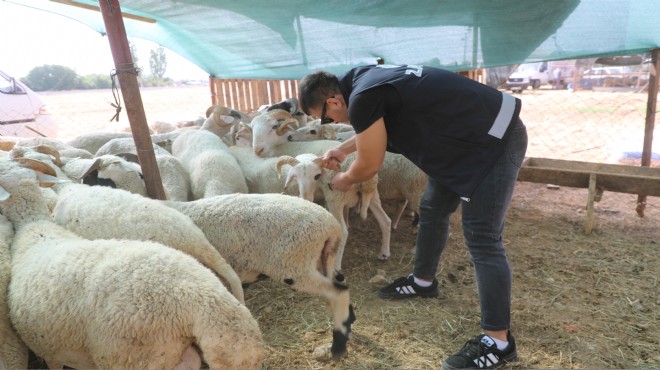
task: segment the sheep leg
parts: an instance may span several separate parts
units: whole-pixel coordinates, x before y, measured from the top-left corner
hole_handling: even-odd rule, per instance
[[[193,346],[189,346],[184,352],[181,358],[181,362],[174,367],[174,370],[196,370],[201,368],[202,361],[200,356],[197,350]]]
[[[344,355],[347,351],[346,346],[351,334],[351,325],[355,320],[355,315],[350,300],[348,286],[338,281],[334,281],[323,275],[318,270],[313,270],[306,276],[297,278],[292,286],[295,290],[312,294],[319,295],[325,300],[333,315],[333,340],[331,348],[331,352],[334,358],[338,358]]]
[[[408,204],[408,200],[405,200],[398,208],[396,212],[396,216],[393,222],[392,223],[392,229],[395,230],[398,226],[400,219]]]
[[[390,247],[391,225],[391,220],[386,213],[383,208],[380,199],[380,197],[376,194],[371,200],[369,207],[377,221],[381,231],[382,236],[380,254],[379,252],[378,259],[381,260],[387,260],[390,255]]]
[[[344,211],[345,207],[342,205],[334,204],[330,203],[332,204],[328,204],[328,209],[332,215],[336,218],[340,225],[341,229],[341,233],[340,238],[337,244],[337,248],[335,262],[335,270],[339,273],[341,273],[341,264],[344,251],[348,236],[348,229],[344,215]]]

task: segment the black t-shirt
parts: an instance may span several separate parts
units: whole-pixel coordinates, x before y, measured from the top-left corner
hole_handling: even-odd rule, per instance
[[[402,154],[426,172],[461,196],[470,196],[473,190],[502,154],[511,122],[517,121],[520,110],[520,100],[498,90],[449,71],[431,67],[407,65],[399,66],[375,65],[354,68],[339,78],[341,92],[348,105],[349,120],[358,134],[382,117],[385,123],[388,151]]]

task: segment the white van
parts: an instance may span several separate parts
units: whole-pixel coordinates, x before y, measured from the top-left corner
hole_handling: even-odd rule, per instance
[[[506,89],[513,92],[517,91],[521,92],[531,86],[533,89],[537,89],[546,84],[552,79],[548,67],[548,62],[539,62],[537,63],[521,64],[509,77],[506,82]]]
[[[8,74],[0,71],[0,136],[26,137],[43,136],[52,137],[56,137],[58,133],[58,127],[56,122],[52,116],[47,112],[44,100],[27,86]]]

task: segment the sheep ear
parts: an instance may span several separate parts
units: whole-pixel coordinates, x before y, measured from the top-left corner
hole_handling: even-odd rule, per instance
[[[39,181],[39,185],[42,187],[50,187],[58,183],[64,183],[69,181],[62,179],[60,179],[60,178],[45,174],[41,173],[37,173],[37,180]]]
[[[84,183],[84,179],[88,176],[93,172],[98,170],[102,161],[101,158],[96,158],[87,169],[80,177],[83,181]]]
[[[9,192],[7,192],[5,188],[0,185],[0,201],[4,201],[8,199],[9,199],[10,195]]]
[[[295,181],[296,177],[292,170],[290,171],[287,176],[284,186],[285,191],[289,186],[292,181]]]

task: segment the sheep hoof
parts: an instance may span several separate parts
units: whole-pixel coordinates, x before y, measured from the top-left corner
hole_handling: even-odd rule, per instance
[[[314,349],[312,356],[315,360],[320,361],[327,361],[331,359],[332,357],[331,352],[331,348],[332,344],[328,343],[320,346]]]
[[[382,254],[378,256],[378,259],[382,261],[385,261],[389,259],[389,255],[386,255]]]

